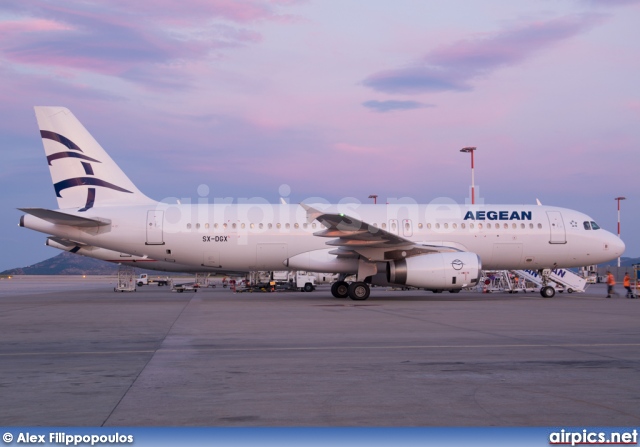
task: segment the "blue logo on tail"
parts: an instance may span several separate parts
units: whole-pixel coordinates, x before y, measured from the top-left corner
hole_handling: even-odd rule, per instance
[[[47,157],[48,163],[51,167],[52,161],[65,158],[76,158],[80,160],[84,170],[86,175],[95,175],[90,162],[102,163],[100,161],[84,155],[82,149],[72,141],[62,135],[54,132],[41,130],[40,132],[43,139],[49,139],[58,142],[66,147],[71,151],[57,152]],[[132,192],[113,184],[94,177],[77,177],[64,180],[54,184],[54,188],[56,193],[56,197],[62,198],[60,193],[62,190],[78,186],[85,186],[89,185],[107,188],[126,193],[132,193]],[[85,211],[93,207],[96,199],[96,188],[88,188],[87,200],[85,206],[78,211]]]

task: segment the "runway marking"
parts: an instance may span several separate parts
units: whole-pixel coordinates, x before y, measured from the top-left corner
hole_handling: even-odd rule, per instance
[[[109,355],[132,354],[144,354],[182,352],[200,352],[204,351],[219,352],[232,352],[237,351],[248,352],[271,351],[318,351],[361,350],[384,350],[431,349],[476,349],[517,348],[583,348],[606,347],[640,347],[640,343],[594,343],[592,344],[495,344],[473,345],[404,345],[382,346],[351,346],[301,347],[293,347],[223,348],[210,347],[196,348],[162,348],[146,350],[120,351],[109,351],[47,352],[34,352],[0,353],[0,357],[25,356],[62,356],[85,355]]]

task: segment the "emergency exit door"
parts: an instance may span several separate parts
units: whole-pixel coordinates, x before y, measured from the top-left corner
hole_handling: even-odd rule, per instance
[[[164,211],[159,211],[153,210],[147,212],[146,235],[146,245],[164,245],[163,236],[163,217]]]
[[[555,244],[566,244],[566,232],[561,212],[557,211],[547,211],[548,218],[550,226],[550,243]]]

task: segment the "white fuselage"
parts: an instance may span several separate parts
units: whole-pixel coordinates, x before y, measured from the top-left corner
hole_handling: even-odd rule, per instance
[[[247,204],[181,205],[158,203],[154,205],[116,206],[95,207],[82,212],[66,209],[62,212],[90,218],[109,219],[112,224],[100,227],[84,228],[53,224],[30,215],[24,216],[23,226],[48,234],[94,246],[160,261],[173,262],[197,271],[205,270],[213,272],[273,270],[284,270],[287,259],[306,252],[332,249],[327,243],[332,239],[313,235],[325,228],[316,220],[309,221],[306,210],[300,205]],[[592,229],[592,218],[582,213],[567,209],[543,206],[483,205],[425,205],[409,204],[387,205],[332,205],[320,204],[315,207],[340,212],[413,242],[430,246],[445,246],[478,254],[484,269],[534,269],[591,265],[607,261],[620,256],[624,250],[624,243],[613,234],[601,229]]]

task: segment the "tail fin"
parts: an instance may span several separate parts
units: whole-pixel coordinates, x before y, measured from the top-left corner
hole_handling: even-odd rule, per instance
[[[60,209],[77,208],[83,212],[93,207],[117,205],[144,204],[156,203],[139,191],[131,181],[70,111],[61,107],[34,107],[58,203]]]

